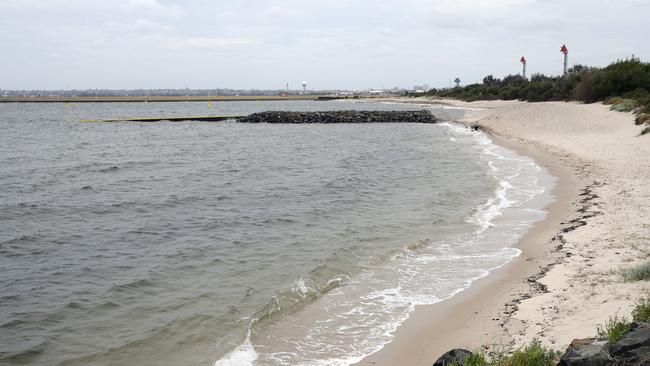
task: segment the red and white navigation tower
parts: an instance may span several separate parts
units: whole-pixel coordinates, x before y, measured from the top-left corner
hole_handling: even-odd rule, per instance
[[[564,54],[564,61],[563,74],[565,75],[567,74],[568,56],[568,50],[565,44],[562,45],[560,52]]]
[[[520,61],[523,65],[523,71],[522,75],[525,80],[526,78],[526,60],[524,56],[522,56],[520,60]]]

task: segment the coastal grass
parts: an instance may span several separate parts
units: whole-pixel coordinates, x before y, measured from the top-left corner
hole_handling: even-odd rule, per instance
[[[498,363],[495,365],[502,366],[548,366],[555,365],[560,356],[560,353],[553,350],[542,345],[540,341],[534,338],[529,344],[524,347],[517,350],[511,355],[504,358]]]
[[[622,270],[622,276],[625,281],[630,282],[641,281],[645,281],[650,280],[650,261],[646,261],[646,262],[636,266]],[[650,126],[643,130],[650,130]]]
[[[487,358],[484,353],[480,352],[474,352],[467,357],[466,357],[462,364],[463,365],[456,365],[459,366],[486,366],[490,365]]]
[[[607,339],[611,344],[615,343],[622,338],[623,335],[630,329],[630,325],[626,317],[619,317],[616,315],[610,316],[603,326],[599,325],[597,329],[597,333],[600,338]]]
[[[530,343],[516,350],[511,354],[501,351],[491,356],[487,356],[483,351],[476,351],[466,358],[462,364],[454,364],[457,366],[555,366],[560,356],[560,352],[555,351],[542,345],[538,339],[533,339]]]
[[[643,322],[647,323],[650,322],[650,297],[646,297],[639,300],[635,305],[635,307],[632,312],[632,317],[634,321]]]
[[[611,344],[618,342],[622,337],[626,333],[631,329],[631,324],[626,317],[619,317],[615,315],[609,317],[609,320],[602,326],[598,325],[597,332],[599,337],[608,340]],[[645,297],[639,299],[635,304],[634,308],[631,313],[633,321],[642,322],[646,323],[650,321],[650,297]]]

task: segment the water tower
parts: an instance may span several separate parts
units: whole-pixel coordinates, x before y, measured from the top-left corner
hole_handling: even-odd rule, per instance
[[[459,88],[460,86],[461,81],[460,78],[456,77],[454,81],[456,85],[456,88]]]
[[[303,90],[303,94],[306,94],[307,83],[308,82],[304,81],[302,83]]]

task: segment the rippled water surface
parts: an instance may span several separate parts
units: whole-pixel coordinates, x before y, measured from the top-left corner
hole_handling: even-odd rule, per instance
[[[448,124],[248,125],[233,122],[79,123],[84,119],[142,116],[231,115],[267,110],[418,109],[422,107],[371,103],[325,102],[236,102],[226,103],[0,104],[0,365],[213,365],[347,364],[375,350],[390,339],[390,333],[418,303],[433,303],[451,295],[519,253],[512,247],[523,230],[543,215],[530,201],[544,192],[541,171],[533,162],[491,144],[486,137]],[[433,109],[434,114],[449,119],[460,111]]]

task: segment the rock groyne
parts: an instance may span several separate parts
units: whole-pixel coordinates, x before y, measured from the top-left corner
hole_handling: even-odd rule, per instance
[[[335,123],[436,123],[437,119],[429,110],[409,111],[357,111],[347,110],[345,111],[294,112],[284,111],[272,111],[256,113],[238,119],[238,122],[247,123],[291,123],[295,124],[316,123],[322,123],[326,124]]]

